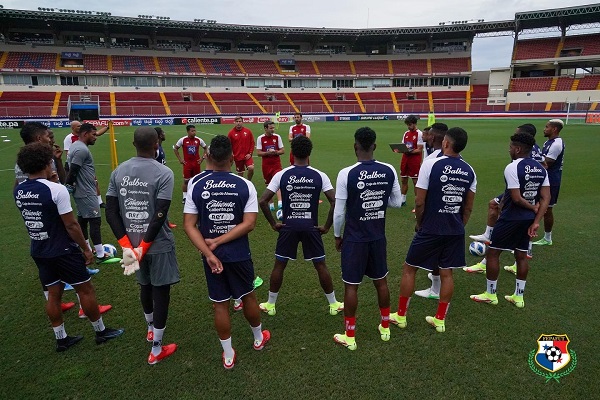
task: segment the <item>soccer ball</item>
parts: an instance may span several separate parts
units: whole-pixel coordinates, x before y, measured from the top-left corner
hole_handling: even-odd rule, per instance
[[[471,255],[476,256],[484,256],[486,253],[487,248],[485,244],[480,242],[474,241],[469,246],[469,251]]]
[[[276,216],[277,220],[282,221],[283,217],[283,213],[282,209],[278,209],[276,213]]]
[[[111,244],[104,244],[103,247],[105,254],[111,255],[109,256],[111,257],[116,257],[117,253],[117,250],[115,246]]]
[[[554,346],[551,347],[545,350],[545,355],[549,362],[556,362],[560,360],[562,355],[562,353],[560,349]]]

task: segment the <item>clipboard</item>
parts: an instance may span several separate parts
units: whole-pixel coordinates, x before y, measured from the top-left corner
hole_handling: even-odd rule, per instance
[[[406,153],[410,151],[406,145],[407,144],[401,143],[396,143],[394,144],[389,144],[389,145],[392,150],[393,151],[397,153]]]

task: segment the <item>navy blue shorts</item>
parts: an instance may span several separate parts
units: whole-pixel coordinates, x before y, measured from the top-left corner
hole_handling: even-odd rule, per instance
[[[302,231],[280,230],[276,246],[275,253],[276,258],[281,261],[296,260],[298,244],[302,243],[303,254],[306,261],[322,261],[325,257],[325,251],[321,235],[319,231],[315,229],[310,231]]]
[[[345,283],[352,284],[360,284],[364,275],[373,280],[383,279],[388,275],[387,256],[387,243],[385,238],[379,240],[367,242],[343,242],[341,251],[342,275],[342,279]]]
[[[228,263],[223,262],[223,271],[219,274],[214,274],[203,256],[203,262],[210,300],[214,302],[223,302],[232,299],[238,299],[253,291],[254,271],[252,260]]]
[[[466,266],[465,251],[465,240],[464,235],[442,235],[422,234],[424,233],[416,233],[410,246],[406,258],[406,263],[411,266],[420,268],[428,271],[432,271],[436,268],[444,269],[459,268]]]
[[[499,219],[496,224],[492,233],[489,247],[494,249],[511,251],[514,250],[528,252],[530,238],[528,234],[528,229],[534,221],[532,220],[517,220],[511,221]]]
[[[90,280],[90,276],[85,265],[83,254],[79,252],[51,258],[45,258],[33,257],[39,271],[39,278],[43,285],[50,286],[63,282],[75,286],[79,284],[84,283]]]
[[[549,207],[552,207],[557,204],[557,201],[559,196],[560,186],[550,186],[550,190],[551,198],[550,197]]]

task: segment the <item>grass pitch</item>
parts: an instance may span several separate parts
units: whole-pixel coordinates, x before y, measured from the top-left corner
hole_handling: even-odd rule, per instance
[[[55,354],[53,334],[44,312],[44,302],[35,266],[29,255],[29,240],[12,198],[14,160],[21,143],[17,130],[0,131],[11,142],[0,142],[0,206],[2,263],[0,270],[1,360],[0,398],[182,398],[258,398],[271,399],[374,398],[585,398],[596,392],[595,376],[600,367],[594,343],[600,326],[597,316],[597,278],[600,183],[597,170],[600,139],[597,126],[568,125],[561,134],[567,146],[560,199],[555,211],[554,246],[535,249],[525,294],[526,307],[520,311],[501,298],[514,291],[514,276],[501,270],[498,307],[474,303],[467,296],[485,291],[485,276],[455,271],[455,291],[444,334],[438,334],[423,319],[436,311],[437,302],[413,296],[408,316],[408,328],[401,330],[392,325],[392,340],[382,343],[377,330],[379,316],[374,288],[366,280],[360,288],[357,321],[357,351],[351,352],[333,342],[332,335],[343,331],[343,316],[331,316],[311,264],[301,261],[289,262],[274,318],[263,315],[263,327],[271,330],[273,339],[262,352],[253,351],[251,332],[241,313],[233,314],[233,343],[239,357],[233,372],[225,371],[221,364],[221,348],[213,326],[212,313],[198,253],[189,242],[181,226],[181,168],[169,147],[186,132],[183,127],[165,127],[167,163],[175,171],[176,183],[170,217],[173,222],[182,281],[173,288],[165,342],[180,345],[176,354],[154,367],[145,363],[150,347],[145,340],[145,325],[134,277],[125,277],[118,266],[105,265],[93,279],[100,303],[115,307],[103,317],[109,327],[126,327],[125,335],[103,346],[95,346],[91,325],[71,310],[64,314],[68,334],[85,334],[85,341],[63,354]],[[470,140],[463,156],[477,172],[478,185],[474,211],[466,230],[468,235],[484,232],[488,200],[504,190],[503,169],[509,161],[508,138],[524,120],[447,120],[448,125],[466,128]],[[399,155],[392,153],[386,144],[399,141],[405,129],[400,121],[311,123],[315,146],[310,164],[326,172],[334,183],[340,169],[355,162],[352,133],[360,126],[369,125],[378,133],[376,158],[399,167]],[[541,334],[568,334],[579,362],[574,371],[559,382],[546,383],[528,367],[528,355]],[[397,305],[401,267],[414,231],[414,216],[409,207],[389,210],[387,225],[389,280],[393,312]],[[260,301],[266,301],[276,236],[260,214],[257,226],[250,239],[256,272],[266,283],[256,291]],[[92,149],[102,190],[105,194],[110,172],[109,137],[105,134]],[[333,231],[324,237],[328,264],[339,301],[343,299],[339,254],[334,250]],[[117,128],[118,159],[122,162],[134,154],[131,128]],[[226,134],[230,126],[199,126],[200,136],[208,142],[213,134]],[[259,196],[265,188],[260,171],[260,160],[255,159],[257,169],[254,180]],[[117,243],[105,220],[102,229],[104,242]],[[417,290],[429,286],[425,272],[417,273]],[[536,120],[538,144],[543,144],[543,120]],[[288,153],[287,125],[279,126]],[[57,143],[61,143],[68,130],[56,129]],[[502,266],[514,262],[510,254],[502,255]],[[249,125],[256,137],[263,131],[259,125]],[[66,292],[65,300],[76,301],[73,292]],[[469,265],[480,260],[467,255]],[[410,183],[408,204],[414,200]],[[321,206],[321,220],[328,210]]]

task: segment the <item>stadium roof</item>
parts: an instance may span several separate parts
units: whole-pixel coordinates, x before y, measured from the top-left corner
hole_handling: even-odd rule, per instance
[[[566,28],[575,25],[596,24],[600,23],[600,4],[590,4],[581,6],[564,8],[516,13],[515,18],[516,28],[518,31],[556,27]]]
[[[362,29],[270,26],[224,24],[208,21],[196,22],[114,16],[109,13],[97,13],[69,10],[42,9],[38,11],[7,9],[0,9],[0,25],[4,34],[12,30],[42,30],[58,32],[75,31],[103,34],[135,34],[198,38],[205,41],[229,39],[235,41],[293,42],[299,41],[320,42],[343,42],[368,45],[415,40],[447,40],[480,36],[492,36],[509,35],[525,30],[548,29],[558,27],[565,28],[572,25],[593,24],[600,24],[600,3],[582,6],[557,9],[517,13],[514,20],[486,22],[477,22],[455,23],[435,26]]]

